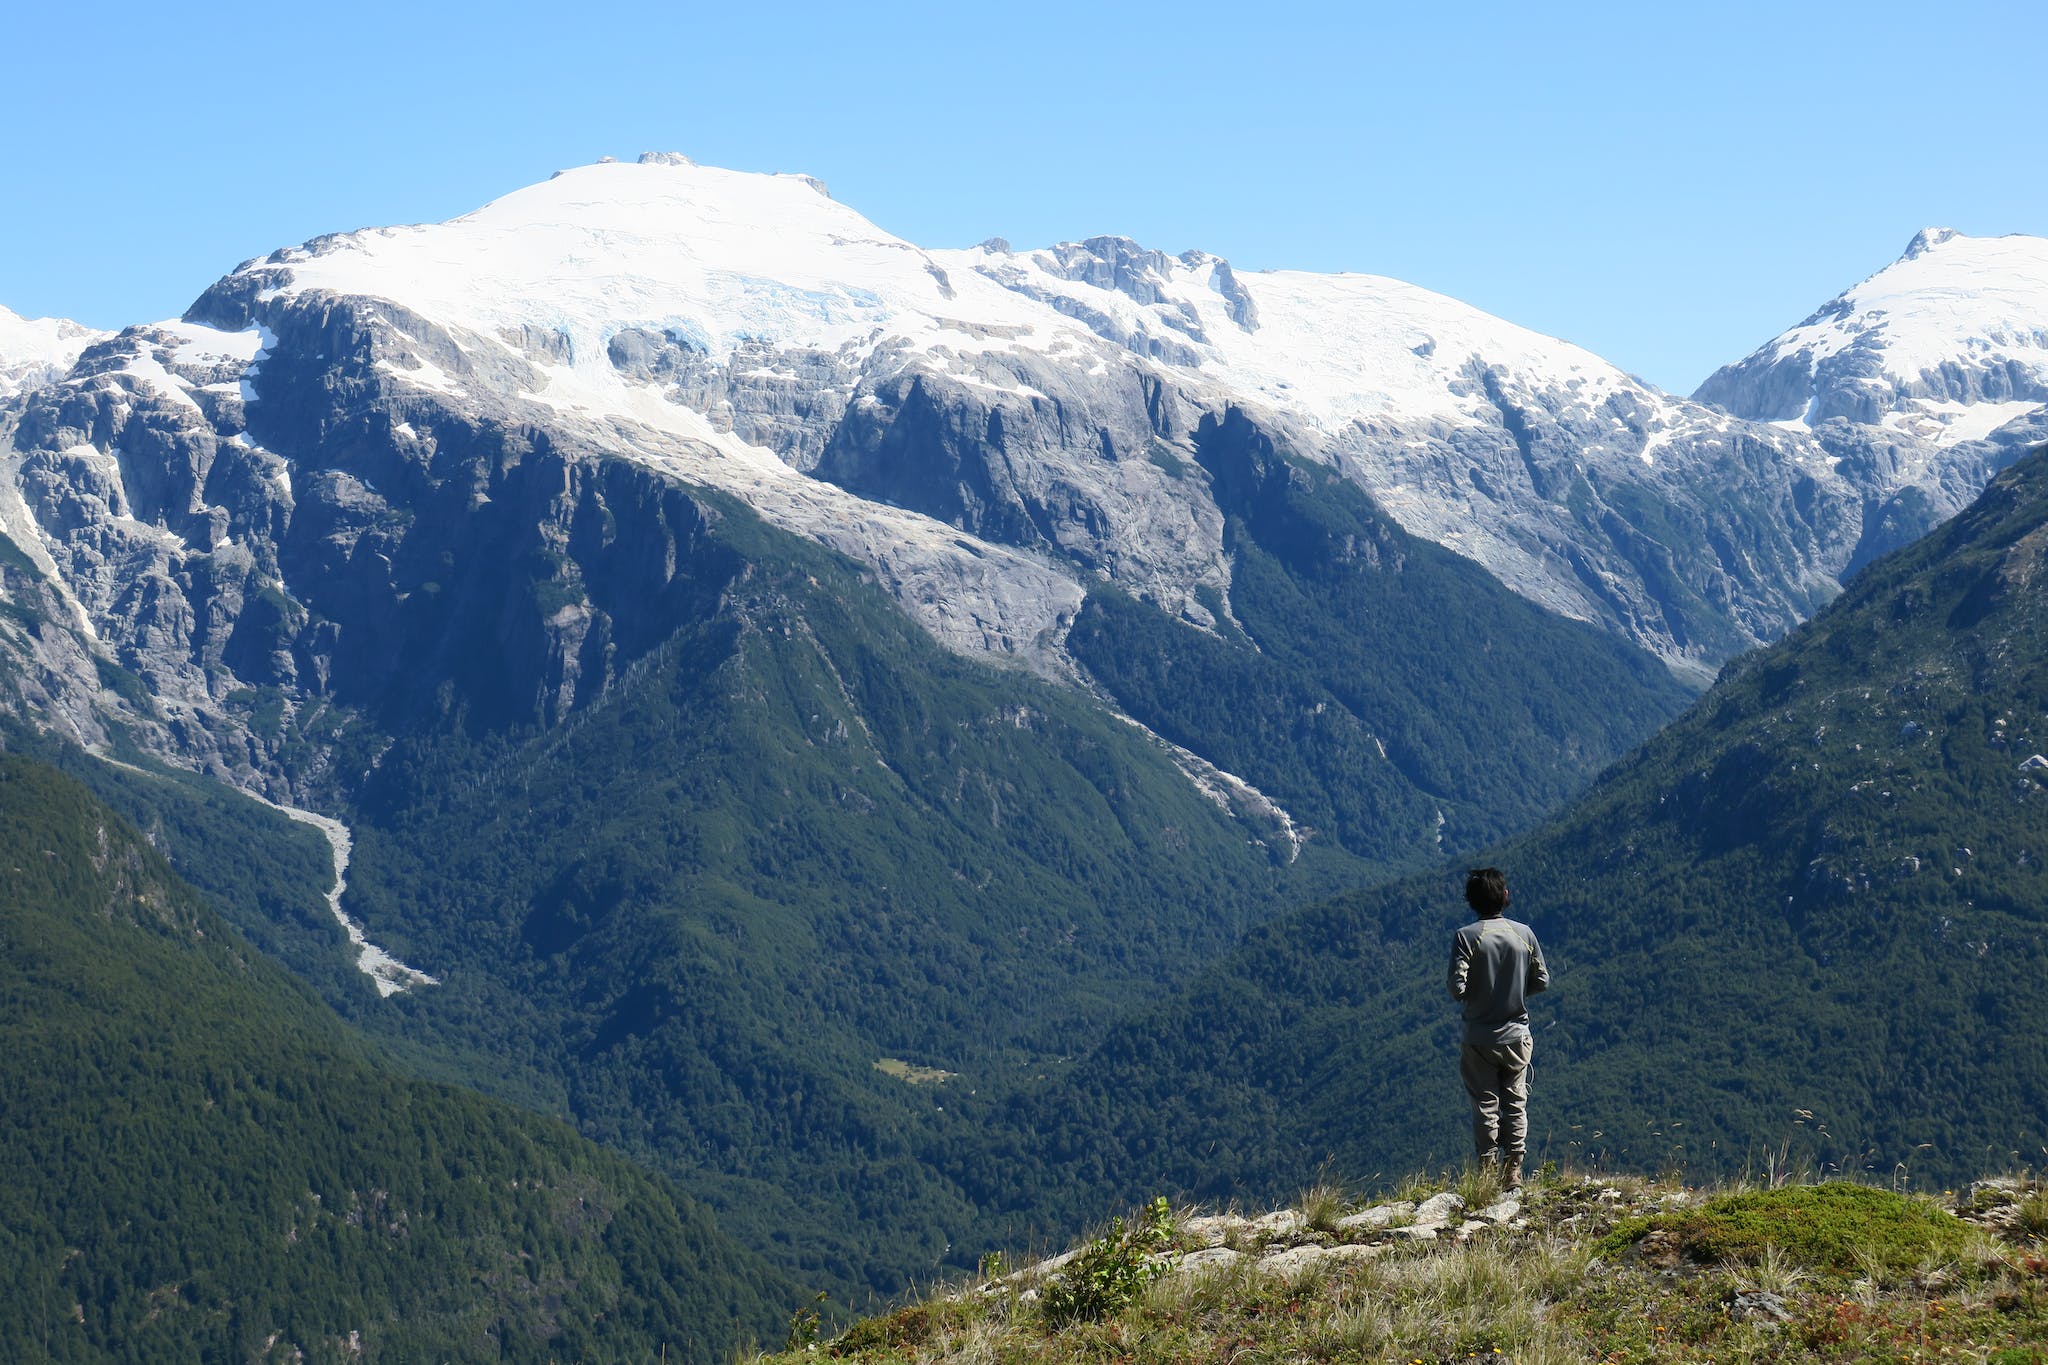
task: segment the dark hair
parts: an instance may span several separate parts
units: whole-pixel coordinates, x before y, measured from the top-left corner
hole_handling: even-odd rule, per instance
[[[1465,895],[1469,906],[1480,915],[1490,917],[1502,914],[1511,902],[1504,875],[1499,869],[1488,867],[1469,871],[1466,882]]]

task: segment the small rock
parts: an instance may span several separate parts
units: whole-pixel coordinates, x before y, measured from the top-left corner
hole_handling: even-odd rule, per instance
[[[1406,1201],[1376,1206],[1338,1220],[1335,1226],[1341,1231],[1350,1231],[1360,1229],[1376,1229],[1388,1227],[1397,1219],[1410,1217],[1416,1213],[1416,1204]]]
[[[1180,1257],[1174,1268],[1174,1274],[1193,1274],[1213,1267],[1233,1265],[1243,1257],[1243,1253],[1221,1246],[1215,1246],[1188,1253]]]
[[[1270,1213],[1252,1221],[1250,1227],[1257,1232],[1277,1236],[1286,1236],[1305,1230],[1306,1220],[1298,1210],[1284,1209]]]
[[[1667,1229],[1656,1229],[1642,1237],[1636,1246],[1636,1252],[1643,1264],[1659,1269],[1668,1270],[1675,1269],[1683,1258],[1683,1244],[1678,1235]]]
[[[1321,1249],[1325,1258],[1339,1262],[1368,1260],[1384,1254],[1388,1248],[1383,1244],[1345,1244]]]
[[[1732,1298],[1731,1315],[1736,1322],[1760,1322],[1780,1324],[1790,1321],[1792,1314],[1784,1299],[1779,1295],[1766,1291],[1737,1291]]]
[[[1238,1215],[1219,1214],[1200,1216],[1188,1219],[1179,1225],[1181,1233],[1210,1247],[1220,1246],[1234,1235],[1248,1233],[1252,1226],[1251,1220]]]
[[[1499,1224],[1506,1224],[1520,1215],[1522,1205],[1520,1198],[1513,1195],[1504,1197],[1476,1213],[1469,1215],[1469,1219]]]
[[[1421,1203],[1415,1210],[1416,1222],[1426,1224],[1441,1224],[1447,1222],[1451,1216],[1463,1212],[1466,1203],[1460,1195],[1448,1191],[1432,1196]]]
[[[1260,1259],[1258,1266],[1262,1273],[1278,1275],[1290,1275],[1326,1260],[1326,1249],[1314,1246],[1301,1246],[1273,1253]]]
[[[1441,1224],[1419,1224],[1388,1229],[1391,1238],[1419,1241],[1432,1241],[1437,1239]]]

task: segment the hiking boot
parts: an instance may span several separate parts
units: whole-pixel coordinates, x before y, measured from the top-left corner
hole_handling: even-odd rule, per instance
[[[1503,1163],[1501,1169],[1501,1186],[1504,1191],[1517,1191],[1522,1187],[1523,1179],[1520,1159],[1508,1158]]]

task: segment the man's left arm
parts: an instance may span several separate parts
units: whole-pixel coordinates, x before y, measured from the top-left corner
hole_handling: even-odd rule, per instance
[[[1544,992],[1550,984],[1550,975],[1538,940],[1532,930],[1526,930],[1526,937],[1530,952],[1529,966],[1525,983],[1525,996]]]

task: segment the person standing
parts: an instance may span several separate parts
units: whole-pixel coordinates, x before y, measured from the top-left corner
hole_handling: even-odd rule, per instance
[[[1548,988],[1549,974],[1535,933],[1526,925],[1504,917],[1511,900],[1503,873],[1494,867],[1469,871],[1464,894],[1477,919],[1455,932],[1449,967],[1449,995],[1463,1004],[1462,1079],[1471,1101],[1476,1154],[1482,1167],[1498,1165],[1504,1189],[1520,1187],[1527,1134],[1527,1101],[1533,1046],[1525,999]]]

